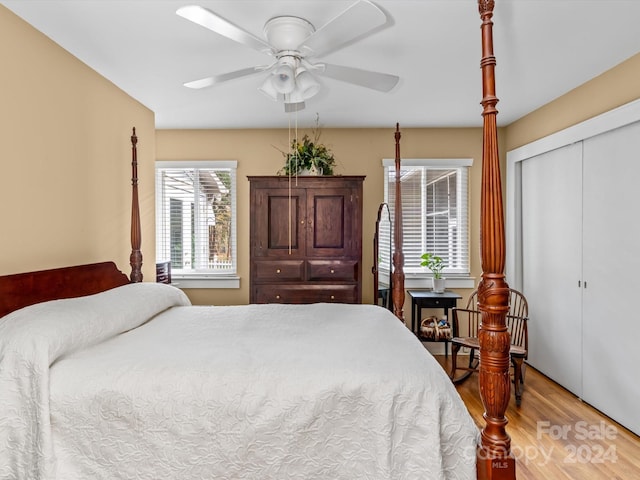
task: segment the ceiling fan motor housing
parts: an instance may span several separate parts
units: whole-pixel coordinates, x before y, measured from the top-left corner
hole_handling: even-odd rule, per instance
[[[269,43],[275,50],[277,57],[279,52],[286,51],[297,51],[300,46],[315,30],[314,26],[306,20],[298,17],[290,16],[278,16],[267,21],[264,27],[264,33]]]

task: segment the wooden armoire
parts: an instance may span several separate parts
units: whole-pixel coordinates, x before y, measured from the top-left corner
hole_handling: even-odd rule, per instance
[[[284,176],[250,176],[250,287],[250,303],[305,303],[326,302],[361,303],[362,251],[362,197],[364,176],[300,176],[291,178]]]

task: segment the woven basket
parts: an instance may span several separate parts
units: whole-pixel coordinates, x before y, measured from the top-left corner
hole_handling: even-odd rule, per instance
[[[452,332],[450,326],[446,320],[440,320],[434,316],[424,318],[421,322],[420,329],[421,337],[427,340],[432,340],[436,341],[441,340],[447,340],[452,338]]]

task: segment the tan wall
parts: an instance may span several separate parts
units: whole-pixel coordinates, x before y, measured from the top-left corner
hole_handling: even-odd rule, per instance
[[[191,290],[187,292],[192,301],[199,304],[239,304],[249,302],[249,183],[246,177],[250,175],[275,175],[285,162],[281,151],[287,149],[289,134],[287,130],[269,130],[160,130],[156,132],[156,148],[158,160],[238,160],[238,264],[241,286],[240,290]],[[394,125],[387,129],[323,129],[321,139],[334,152],[338,165],[334,173],[348,175],[367,175],[364,183],[363,236],[363,303],[373,302],[373,284],[371,270],[373,263],[373,238],[378,206],[383,200],[383,177],[382,158],[395,158]],[[482,135],[480,129],[402,129],[401,150],[403,158],[474,158],[474,164],[470,177],[471,209],[471,245],[478,245],[479,234],[480,159],[482,151]],[[479,249],[471,247],[472,276],[480,277]],[[410,307],[405,306],[405,316],[410,315]]]
[[[507,127],[506,132],[507,149],[511,150],[553,133],[640,98],[640,52],[617,66],[520,119]]]
[[[154,259],[154,184],[155,134],[153,113],[6,9],[0,5],[0,56],[2,67],[0,82],[2,101],[0,120],[0,218],[3,224],[0,239],[0,274],[5,274],[114,259],[125,273],[129,273],[129,237],[131,158],[130,136],[132,125],[137,127],[139,143],[141,206],[144,237],[143,248],[147,258]],[[154,265],[149,260],[143,271],[148,278],[154,278]]]

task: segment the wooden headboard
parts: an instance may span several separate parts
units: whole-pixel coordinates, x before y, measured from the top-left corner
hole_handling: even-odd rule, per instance
[[[97,293],[130,283],[128,277],[116,267],[115,263],[111,262],[98,263],[10,275],[0,277],[0,317],[21,308],[38,303],[52,300],[78,297]]]

